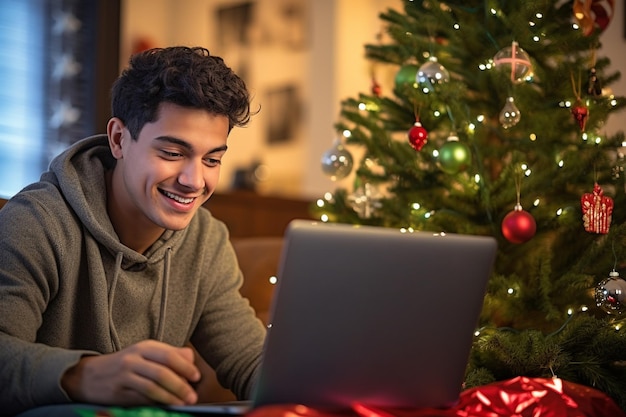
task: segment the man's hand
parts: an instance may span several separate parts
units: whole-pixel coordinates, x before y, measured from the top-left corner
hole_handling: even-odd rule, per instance
[[[174,347],[152,339],[135,344],[115,353],[96,356],[85,356],[63,375],[61,384],[72,400],[81,402],[125,406],[159,404],[178,405],[197,403],[197,395],[190,384],[198,381],[201,375],[194,363],[193,351],[187,347]]]

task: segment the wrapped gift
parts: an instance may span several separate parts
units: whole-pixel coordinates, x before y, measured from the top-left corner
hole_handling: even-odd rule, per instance
[[[249,413],[247,417],[430,417],[608,417],[626,417],[626,413],[619,408],[611,398],[599,391],[589,387],[573,383],[557,378],[539,378],[518,377],[470,389],[463,392],[457,405],[449,409],[399,409],[381,408],[355,403],[350,413],[331,413],[299,405],[278,405],[261,407]]]
[[[610,197],[604,196],[602,188],[596,183],[594,187],[593,193],[585,193],[581,198],[581,206],[583,214],[583,221],[585,229],[588,232],[602,234],[607,234],[611,223],[614,203]]]

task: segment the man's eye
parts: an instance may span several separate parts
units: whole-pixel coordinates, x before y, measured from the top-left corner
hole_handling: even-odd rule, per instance
[[[167,158],[169,158],[173,159],[178,158],[182,156],[182,154],[175,152],[170,151],[162,150],[162,154]]]
[[[211,167],[213,167],[221,165],[221,160],[219,159],[212,158],[208,158],[206,159],[205,160],[207,165]]]

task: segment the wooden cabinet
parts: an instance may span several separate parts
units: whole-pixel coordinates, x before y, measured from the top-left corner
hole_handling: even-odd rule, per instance
[[[225,222],[228,227],[233,238],[260,236],[283,236],[286,227],[292,219],[313,219],[311,212],[312,201],[260,195],[249,191],[237,191],[226,193],[214,194],[205,205],[215,217]]]
[[[225,222],[228,227],[233,238],[254,237],[262,236],[267,237],[278,237],[283,236],[286,227],[292,219],[313,219],[311,212],[312,202],[304,200],[260,195],[250,191],[237,191],[235,192],[214,194],[204,206],[210,210],[215,217]],[[0,197],[0,209],[6,201]]]

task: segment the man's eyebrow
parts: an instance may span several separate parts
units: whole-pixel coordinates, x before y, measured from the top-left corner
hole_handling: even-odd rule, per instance
[[[215,153],[228,151],[226,150],[228,149],[227,145],[223,145],[209,151],[208,153],[210,154]]]
[[[159,136],[154,139],[161,142],[165,142],[178,145],[183,147],[190,151],[194,148],[187,142],[181,139],[175,137],[169,136]]]
[[[188,142],[178,138],[170,136],[159,136],[154,139],[162,142],[166,142],[178,145],[183,147],[189,151],[192,151],[193,149],[192,145],[188,143]],[[223,145],[210,150],[207,154],[219,152],[224,152],[228,149],[227,145]]]

